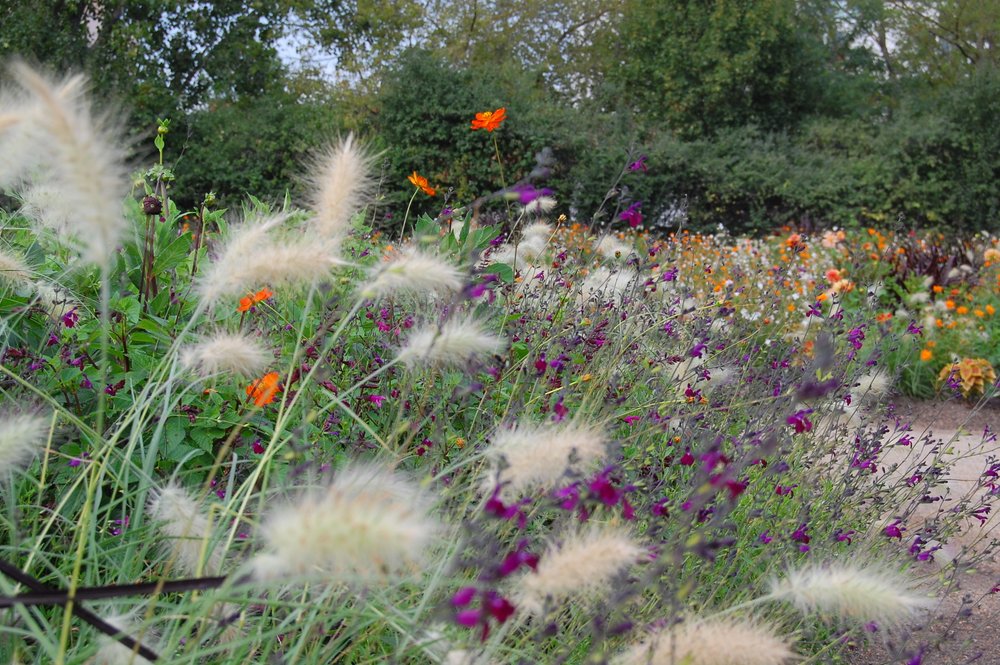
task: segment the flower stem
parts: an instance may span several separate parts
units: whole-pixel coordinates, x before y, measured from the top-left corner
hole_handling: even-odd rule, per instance
[[[404,216],[403,222],[402,222],[399,240],[400,244],[402,242],[404,237],[407,220],[409,215],[413,200],[414,200],[418,191],[420,191],[418,187],[414,191],[408,203]]]

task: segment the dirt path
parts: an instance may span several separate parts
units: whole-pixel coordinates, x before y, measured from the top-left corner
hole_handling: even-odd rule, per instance
[[[1000,561],[994,559],[963,575],[959,581],[959,589],[941,601],[933,618],[922,633],[928,638],[939,639],[943,634],[947,639],[923,653],[919,665],[1000,665],[1000,593],[991,593],[1000,583]],[[992,443],[985,450],[982,444],[983,429],[988,426],[992,432],[1000,432],[1000,399],[976,408],[959,401],[937,402],[910,401],[900,398],[895,400],[900,414],[911,414],[915,431],[931,430],[936,437],[951,441],[955,451],[965,457],[956,463],[948,483],[954,497],[976,484],[991,455],[997,456],[998,443]],[[940,552],[946,560],[966,547],[979,547],[991,538],[1000,538],[1000,515],[993,515],[984,527],[974,522]],[[849,654],[849,665],[909,665],[908,660],[890,656],[888,649],[881,645],[874,645]],[[918,634],[912,640],[914,646],[926,641]]]

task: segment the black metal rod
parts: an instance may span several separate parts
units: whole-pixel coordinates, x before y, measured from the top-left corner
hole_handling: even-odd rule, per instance
[[[101,618],[77,602],[73,602],[72,607],[73,614],[99,631],[121,643],[125,647],[134,651],[151,662],[159,660],[157,653],[105,621]],[[51,593],[56,590],[0,558],[0,572],[38,593]],[[68,598],[63,603],[68,602]]]

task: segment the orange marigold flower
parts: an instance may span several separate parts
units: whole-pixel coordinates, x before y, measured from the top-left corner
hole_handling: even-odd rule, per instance
[[[953,310],[957,307],[954,301],[950,299],[945,300],[945,305],[948,310]]]
[[[943,287],[939,285],[934,285],[933,284],[932,289],[934,293],[939,293],[943,292]]]
[[[275,395],[281,391],[279,384],[279,372],[271,372],[247,386],[246,391],[247,396],[253,399],[256,406],[262,407],[270,403],[274,400]]]
[[[920,353],[920,361],[927,362],[933,359],[933,352],[929,349],[923,349]]]
[[[962,306],[958,306],[956,310],[956,313],[960,315],[964,315],[968,313],[969,309],[965,306],[964,305]]]
[[[834,268],[830,268],[826,273],[826,278],[831,284],[841,280],[843,277],[843,273],[839,270]]]
[[[414,171],[407,179],[415,186],[419,188],[426,194],[432,197],[436,195],[436,189],[430,186],[427,178],[419,175],[417,171]]]
[[[487,132],[491,132],[498,128],[506,118],[506,111],[504,106],[494,111],[488,111],[475,114],[475,118],[471,123],[471,130],[485,129]]]
[[[992,315],[994,314],[996,310],[995,309],[992,305],[988,304],[987,306],[986,304],[985,310],[987,314]]]
[[[893,314],[890,312],[885,312],[877,315],[875,320],[879,323],[883,323],[888,321],[893,318]]]

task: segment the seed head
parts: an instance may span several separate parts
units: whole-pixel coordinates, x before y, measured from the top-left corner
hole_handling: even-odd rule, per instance
[[[23,413],[8,413],[0,416],[0,477],[6,472],[22,466],[32,459],[38,452],[47,439],[49,433],[50,421],[49,416],[37,414]]]
[[[515,605],[530,613],[540,613],[546,606],[560,607],[567,603],[578,603],[608,592],[614,579],[648,554],[646,550],[628,531],[605,525],[591,528],[583,533],[572,533],[565,536],[560,543],[550,545],[542,555],[536,569],[527,573],[518,580]]]
[[[331,484],[325,488],[305,494],[297,502],[274,510],[266,520],[261,530],[268,549],[255,561],[256,575],[262,579],[315,574],[345,582],[356,581],[368,582],[382,580],[418,567],[423,560],[427,549],[440,530],[439,524],[429,516],[430,502],[409,480],[386,468],[372,464],[355,464],[339,471]]]
[[[181,356],[182,365],[194,371],[204,378],[221,374],[233,374],[244,377],[259,375],[273,357],[258,341],[244,335],[221,332],[205,339],[184,351]]]
[[[375,298],[391,294],[404,292],[416,294],[434,292],[445,294],[455,292],[461,289],[464,283],[464,275],[457,268],[438,257],[426,253],[416,248],[409,248],[400,253],[387,263],[375,268],[368,283],[362,288],[361,295],[366,298]]]
[[[311,170],[310,181],[313,199],[312,205],[316,215],[309,223],[312,230],[319,238],[336,243],[349,227],[351,215],[363,205],[371,190],[372,155],[365,150],[353,136],[349,135],[346,139],[329,148],[316,159]]]
[[[612,660],[613,665],[781,665],[795,660],[795,654],[786,640],[776,634],[773,628],[767,625],[745,620],[694,619],[653,632],[643,641]]]
[[[501,482],[501,498],[506,501],[513,500],[531,491],[551,489],[569,473],[583,473],[598,464],[607,453],[607,441],[603,432],[597,428],[583,424],[575,423],[538,425],[524,422],[511,429],[500,429],[495,432],[487,456],[494,464],[482,481],[487,492],[496,486],[498,475]]]
[[[148,513],[151,519],[157,522],[161,534],[167,541],[164,548],[167,555],[184,574],[193,576],[205,573],[211,574],[219,572],[221,568],[223,553],[212,541],[213,533],[212,522],[205,514],[199,502],[180,486],[172,483],[154,492],[148,504]]]
[[[928,606],[928,599],[912,591],[909,582],[896,572],[868,567],[854,567],[843,564],[834,564],[827,566],[812,565],[788,572],[783,579],[773,579],[770,591],[775,598],[789,601],[805,614],[814,613],[838,619],[860,623],[875,622],[882,626],[898,625]]]
[[[450,319],[440,327],[430,326],[417,331],[411,335],[397,356],[399,360],[411,368],[423,365],[441,365],[463,367],[474,357],[501,353],[508,343],[505,339],[485,331],[481,323],[471,317]]]

